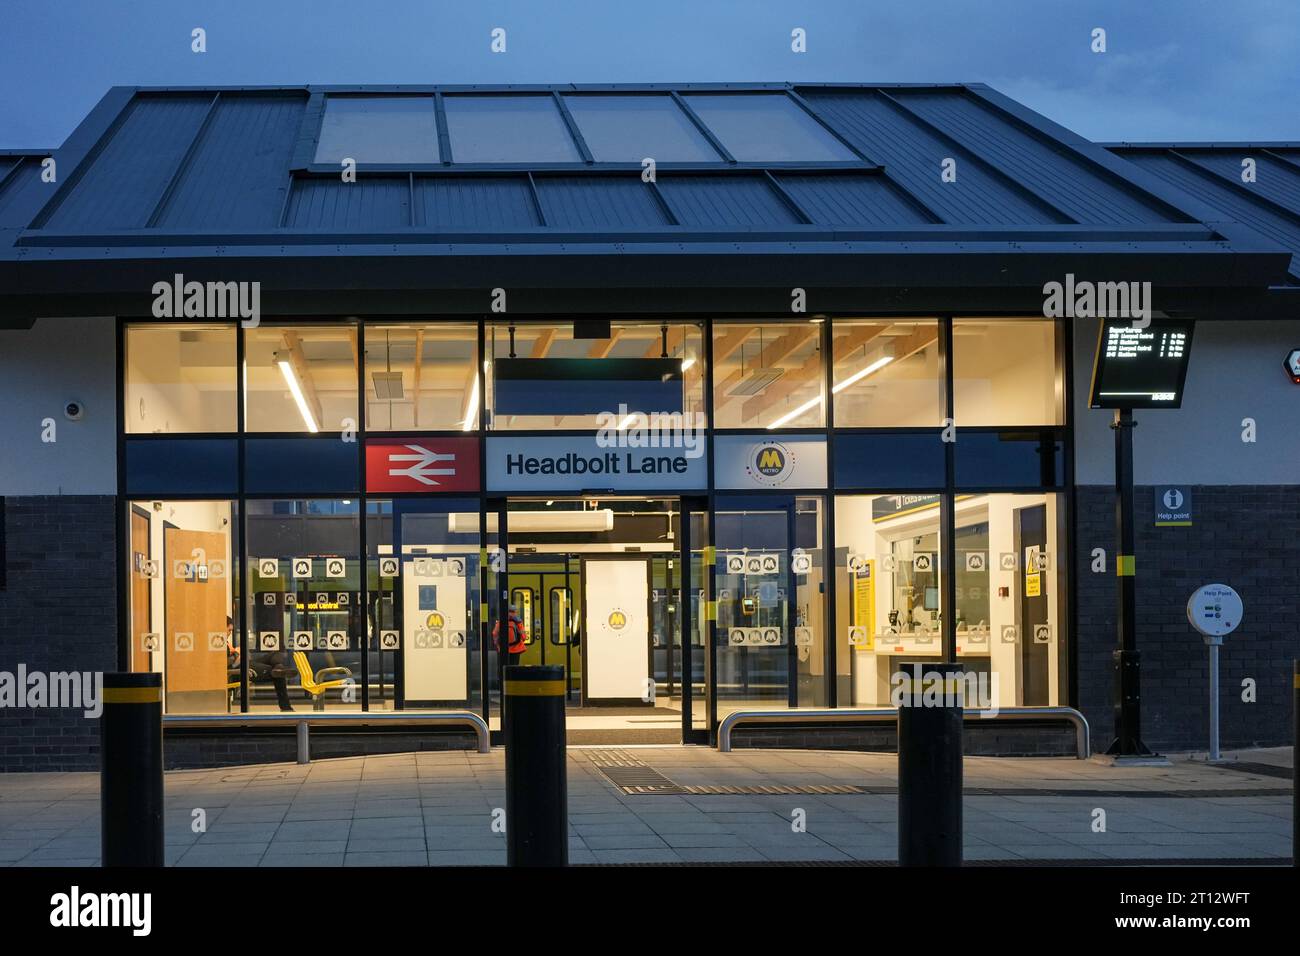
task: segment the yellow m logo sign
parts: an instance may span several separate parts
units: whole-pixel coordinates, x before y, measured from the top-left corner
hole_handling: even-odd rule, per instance
[[[768,449],[761,452],[758,464],[760,468],[764,469],[771,468],[778,469],[783,466],[783,461],[780,452],[775,449]]]

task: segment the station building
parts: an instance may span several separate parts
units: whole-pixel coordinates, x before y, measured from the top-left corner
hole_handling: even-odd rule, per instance
[[[475,87],[113,88],[59,149],[0,151],[0,529],[0,672],[153,670],[163,673],[169,756],[198,763],[282,755],[285,739],[239,721],[258,712],[417,714],[470,710],[498,727],[500,646],[516,619],[525,639],[519,662],[564,667],[573,742],[715,742],[719,721],[735,711],[789,711],[737,745],[889,747],[889,728],[799,724],[799,710],[887,708],[899,666],[955,657],[984,679],[998,708],[1045,708],[1042,722],[978,722],[969,746],[988,753],[1069,753],[1073,735],[1048,709],[1075,708],[1088,717],[1097,751],[1110,741],[1117,571],[1111,413],[1088,407],[1102,313],[1195,320],[1182,407],[1136,414],[1137,578],[1145,740],[1155,748],[1206,746],[1206,651],[1185,618],[1187,596],[1210,580],[1235,586],[1247,612],[1223,651],[1225,747],[1288,741],[1300,547],[1300,387],[1283,366],[1300,339],[1300,147],[1296,144],[1093,144],[985,86],[719,85]],[[94,768],[99,729],[76,710],[0,709],[0,769]],[[457,744],[453,737],[384,731],[399,722],[341,732],[334,753]],[[185,717],[230,717],[198,730]]]

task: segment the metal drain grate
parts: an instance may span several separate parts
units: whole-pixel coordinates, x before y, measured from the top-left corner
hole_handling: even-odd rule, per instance
[[[632,795],[669,794],[682,794],[688,792],[652,768],[643,766],[635,767],[612,766],[599,768],[602,774],[626,794]]]

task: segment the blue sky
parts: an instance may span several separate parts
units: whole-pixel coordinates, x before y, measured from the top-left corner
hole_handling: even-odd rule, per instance
[[[484,83],[713,81],[986,82],[1085,136],[1099,140],[1300,140],[1300,3],[1295,0],[819,0],[509,0],[53,0],[47,3],[9,1],[0,40],[0,147],[44,148],[58,145],[111,85],[251,85],[325,83]],[[208,52],[192,53],[189,34],[195,26],[207,30]],[[807,53],[792,53],[789,33],[797,26],[807,30]],[[1107,30],[1107,53],[1092,53],[1090,33],[1096,26]],[[490,30],[506,29],[506,53],[490,52]]]

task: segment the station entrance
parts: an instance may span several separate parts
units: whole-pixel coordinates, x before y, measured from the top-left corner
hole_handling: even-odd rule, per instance
[[[498,559],[489,571],[488,610],[495,673],[491,675],[493,713],[498,716],[503,621],[516,620],[525,638],[517,664],[562,666],[565,676],[568,735],[571,743],[657,743],[706,740],[707,569],[703,557],[708,535],[704,499],[588,496],[497,500],[488,515],[489,546],[496,543]]]

